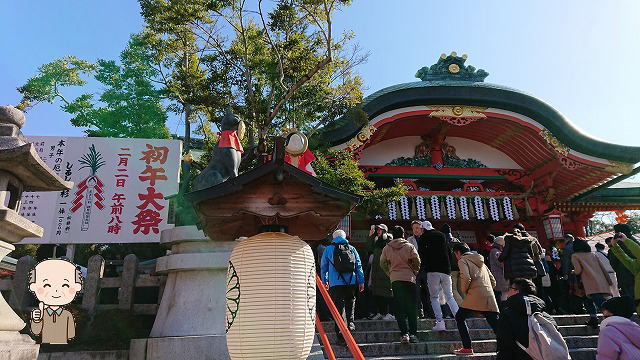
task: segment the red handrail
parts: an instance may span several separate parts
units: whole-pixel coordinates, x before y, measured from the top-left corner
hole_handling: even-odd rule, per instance
[[[353,337],[343,319],[341,314],[338,311],[329,295],[327,290],[321,280],[317,273],[316,276],[316,283],[318,288],[330,311],[344,338],[348,348],[354,360],[365,360],[365,359]]]
[[[336,358],[334,354],[323,326],[321,322],[317,312],[316,313],[316,327],[318,331],[320,338],[321,341],[325,349],[325,351],[329,360],[336,360]]]

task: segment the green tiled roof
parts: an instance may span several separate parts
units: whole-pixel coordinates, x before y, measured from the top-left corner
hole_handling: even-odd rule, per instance
[[[505,86],[478,81],[464,81],[456,80],[456,74],[449,75],[447,80],[440,79],[448,77],[442,74],[432,75],[427,74],[422,78],[437,77],[439,80],[419,81],[393,85],[375,92],[363,99],[363,109],[371,119],[380,114],[395,109],[411,106],[446,105],[463,105],[489,107],[512,111],[530,117],[542,125],[564,144],[581,153],[605,159],[633,163],[640,162],[640,147],[619,145],[597,140],[584,133],[550,105],[530,94]],[[343,117],[320,131],[320,141],[334,145],[343,143],[354,137],[364,126],[347,117]],[[462,61],[460,75],[469,76],[469,69],[476,70],[469,66],[464,66]],[[446,62],[450,57],[440,59]]]

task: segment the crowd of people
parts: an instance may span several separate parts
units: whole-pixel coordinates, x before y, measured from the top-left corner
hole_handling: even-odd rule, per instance
[[[343,230],[338,230],[328,239],[316,247],[320,276],[339,312],[343,313],[349,331],[356,331],[355,317],[377,320],[396,320],[400,331],[400,343],[418,343],[418,318],[435,318],[434,331],[445,331],[445,318],[455,319],[463,346],[455,354],[473,354],[472,341],[465,321],[471,317],[484,316],[497,338],[498,359],[527,359],[548,358],[544,351],[557,355],[568,350],[555,322],[549,314],[589,314],[588,326],[600,329],[598,344],[598,359],[640,359],[640,325],[631,320],[635,307],[640,314],[640,245],[627,224],[616,224],[615,236],[607,239],[608,254],[603,244],[597,244],[595,253],[585,240],[566,233],[564,243],[546,249],[518,223],[506,234],[495,237],[490,234],[487,247],[474,248],[454,237],[451,227],[447,223],[437,231],[429,221],[413,221],[410,237],[400,225],[390,229],[384,224],[372,225],[366,247],[361,254],[349,243]],[[327,306],[321,302],[318,309],[322,320],[328,319]],[[534,320],[536,324],[541,334],[531,333],[530,324]],[[529,341],[532,337],[542,336],[544,341]],[[345,341],[336,326],[339,343]],[[598,311],[606,318],[598,322]]]

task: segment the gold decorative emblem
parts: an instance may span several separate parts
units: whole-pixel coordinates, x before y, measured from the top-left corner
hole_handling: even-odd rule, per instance
[[[374,125],[368,125],[364,127],[357,135],[351,139],[346,143],[347,148],[354,150],[358,148],[363,145],[366,141],[370,139],[373,134],[377,129]]]
[[[622,162],[609,160],[610,165],[605,168],[604,170],[608,172],[613,173],[627,174],[631,172],[633,168],[633,164],[629,163]]]
[[[542,138],[545,139],[548,144],[556,151],[561,154],[565,156],[568,156],[570,149],[569,147],[563,144],[548,130],[543,128],[539,133]]]
[[[482,112],[488,109],[484,107],[470,106],[435,105],[429,107],[435,110],[429,115],[442,120],[454,125],[461,126],[466,125],[477,120],[486,118],[487,116]]]
[[[448,68],[448,71],[453,74],[455,74],[459,72],[460,71],[460,67],[456,64],[450,64]]]

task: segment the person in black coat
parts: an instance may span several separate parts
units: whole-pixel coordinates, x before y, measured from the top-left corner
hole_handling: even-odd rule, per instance
[[[421,227],[425,230],[418,241],[418,251],[421,261],[421,272],[427,274],[427,281],[431,304],[436,320],[433,330],[440,331],[444,331],[445,327],[442,310],[438,298],[439,293],[443,291],[446,302],[454,316],[458,310],[458,305],[453,295],[451,275],[450,250],[445,234],[434,229],[432,225],[429,221],[423,221]]]
[[[548,313],[544,312],[546,307],[544,301],[534,295],[536,292],[536,288],[533,282],[528,279],[517,278],[512,280],[510,289],[508,293],[509,297],[504,303],[504,307],[500,315],[498,327],[497,342],[497,360],[531,360],[530,356],[518,346],[517,342],[528,348],[529,343],[529,332],[528,317],[525,302],[525,298],[529,300],[532,313],[541,312],[543,316],[549,320],[557,327],[555,321]]]
[[[504,264],[504,275],[507,280],[518,278],[534,279],[537,275],[537,270],[535,265],[536,255],[534,250],[536,239],[532,237],[523,236],[515,230],[514,234],[509,234],[505,235],[505,247],[498,260]]]

